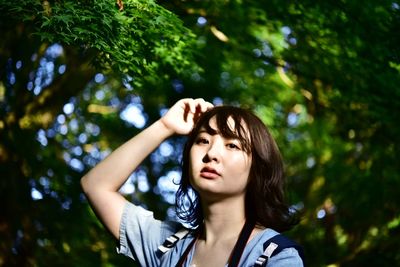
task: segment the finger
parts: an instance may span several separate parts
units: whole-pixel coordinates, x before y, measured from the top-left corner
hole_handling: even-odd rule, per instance
[[[192,113],[195,113],[196,111],[196,100],[192,99],[187,99],[186,105],[188,106],[188,110]]]
[[[198,98],[194,100],[196,108],[196,113],[200,112],[201,114],[202,110],[202,106],[204,102],[205,102],[203,98]]]
[[[203,109],[202,107],[204,102],[206,102],[202,99],[199,99],[195,101],[196,103],[196,114],[201,113],[199,114],[203,113],[202,109]]]
[[[206,111],[211,109],[215,106],[211,103],[206,101],[205,102],[202,106],[202,112],[206,112]]]
[[[202,114],[207,111],[210,106],[210,103],[205,101],[203,98],[199,98],[194,100],[195,104],[196,102],[196,112],[194,114],[193,119],[194,123],[196,123]]]
[[[200,98],[195,100],[197,104],[197,110],[202,113],[203,113],[212,108],[213,106],[214,105],[209,102],[206,101],[202,98]]]
[[[206,101],[202,98],[190,99],[192,98],[185,98],[187,99],[182,99],[183,103],[185,106],[185,112],[189,112],[194,114],[199,113],[203,113],[215,106],[211,103]]]

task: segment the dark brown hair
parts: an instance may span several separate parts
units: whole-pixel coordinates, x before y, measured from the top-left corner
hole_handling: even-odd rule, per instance
[[[225,138],[237,138],[246,152],[251,154],[252,161],[247,188],[245,201],[246,217],[265,227],[271,228],[281,232],[289,229],[297,223],[296,214],[291,213],[284,199],[284,177],[283,164],[280,152],[273,138],[266,127],[260,119],[251,112],[242,108],[227,106],[218,106],[202,114],[199,118],[195,126],[189,135],[183,152],[182,165],[182,178],[176,196],[176,204],[177,214],[180,219],[194,227],[200,226],[204,219],[199,195],[192,187],[190,183],[189,163],[190,159],[189,154],[192,146],[201,128],[204,127],[207,132],[212,133],[216,130]],[[212,129],[209,124],[211,119],[215,117],[216,121],[217,129]],[[230,117],[234,120],[235,129],[231,129],[227,122]]]

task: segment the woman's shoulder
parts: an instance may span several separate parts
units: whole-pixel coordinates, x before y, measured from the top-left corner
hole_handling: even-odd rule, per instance
[[[275,266],[273,267],[284,266],[304,266],[303,261],[303,251],[300,245],[291,239],[270,228],[255,228],[255,234],[248,244],[245,251],[249,260],[254,262],[247,262],[254,265],[248,265],[251,266],[266,266],[268,265],[260,265],[264,263],[269,262],[268,266]],[[257,265],[257,261],[261,264]],[[247,263],[243,266],[247,266]]]
[[[263,242],[279,234],[281,234],[280,233],[270,228],[268,228],[261,226],[256,225],[249,239],[249,242],[253,241],[253,240],[257,242],[258,243]]]

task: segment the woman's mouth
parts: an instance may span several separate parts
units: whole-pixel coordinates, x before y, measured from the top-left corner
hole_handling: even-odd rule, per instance
[[[205,167],[201,169],[200,174],[201,177],[209,179],[214,179],[219,177],[220,175],[216,170],[210,167]]]

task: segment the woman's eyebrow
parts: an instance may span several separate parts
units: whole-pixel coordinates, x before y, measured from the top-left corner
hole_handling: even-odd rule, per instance
[[[208,133],[206,129],[200,129],[197,133],[197,134]]]
[[[197,133],[197,135],[203,133],[205,133],[211,135],[215,135],[220,134],[220,131],[218,130],[212,129],[214,128],[209,127],[209,129],[207,129],[204,127],[202,127]]]

